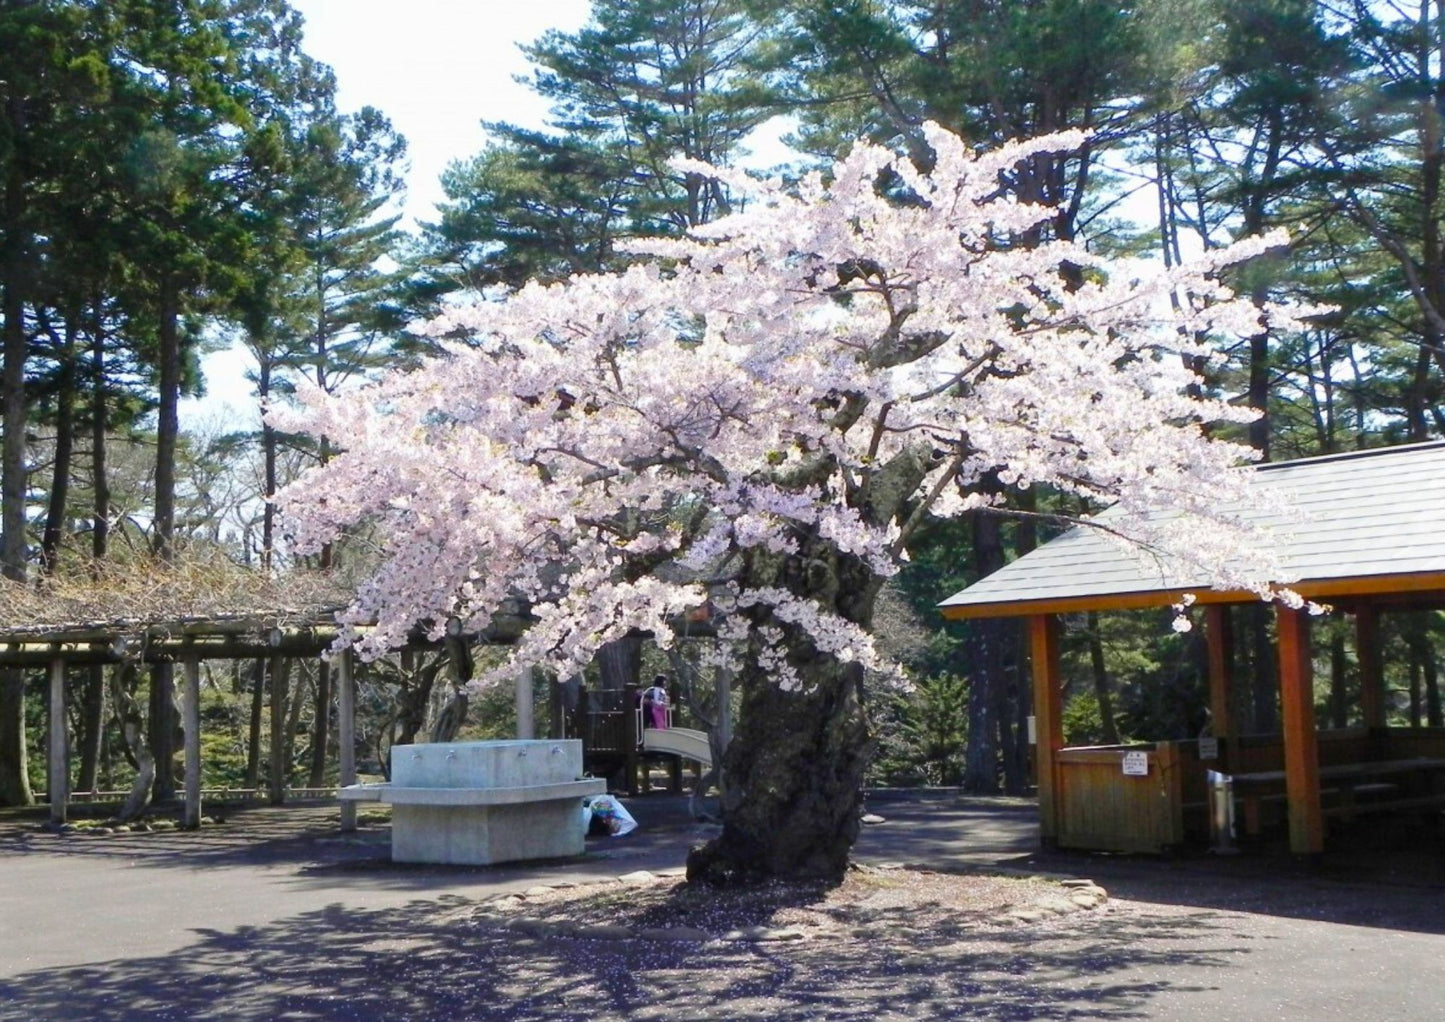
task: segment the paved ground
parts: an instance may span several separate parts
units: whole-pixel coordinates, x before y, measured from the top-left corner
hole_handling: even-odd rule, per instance
[[[446,906],[564,876],[576,879],[681,865],[687,846],[709,832],[687,820],[682,800],[658,796],[630,803],[643,827],[628,839],[593,839],[582,861],[495,869],[391,865],[384,827],[345,837],[335,834],[333,809],[250,810],[202,833],[59,838],[18,822],[0,823],[0,1020],[26,1019],[718,1019],[1067,1018],[1427,1020],[1445,1017],[1445,851],[1435,833],[1406,833],[1413,855],[1386,859],[1375,854],[1367,833],[1351,853],[1311,868],[1264,856],[1159,860],[1037,854],[1032,804],[933,793],[894,798],[879,793],[869,805],[887,821],[866,829],[857,852],[863,861],[929,863],[942,868],[994,867],[1093,876],[1112,893],[1109,909],[1046,927],[1000,927],[963,942],[918,936],[917,953],[888,961],[838,961],[829,947],[793,948],[785,955],[762,948],[594,946],[595,942],[540,942],[438,926]]]

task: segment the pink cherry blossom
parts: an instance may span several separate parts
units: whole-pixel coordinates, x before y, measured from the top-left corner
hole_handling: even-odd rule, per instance
[[[1236,298],[1214,274],[1283,240],[1271,235],[1169,270],[1136,261],[1112,261],[1071,243],[1016,247],[1008,241],[1051,214],[999,195],[998,176],[1032,153],[1078,145],[1070,134],[974,155],[956,136],[930,126],[936,164],[926,173],[882,148],[860,144],[827,175],[808,178],[794,191],[731,174],[731,187],[751,194],[745,211],[681,237],[637,244],[638,263],[618,274],[581,276],[455,309],[428,328],[436,336],[463,329],[470,337],[434,361],[345,394],[302,393],[299,408],[271,412],[277,427],[328,436],[345,450],[277,495],[296,552],[305,553],[350,532],[374,546],[376,569],[346,614],[350,623],[376,622],[357,643],[364,656],[381,655],[420,621],[484,628],[508,601],[525,598],[535,619],[495,678],[534,664],[572,675],[605,643],[640,628],[669,641],[671,619],[708,599],[725,615],[727,636],[748,644],[755,664],[785,686],[798,683],[787,656],[788,632],[805,635],[819,655],[876,666],[868,629],[807,588],[757,578],[824,545],[880,578],[892,572],[917,521],[989,503],[976,486],[990,472],[1012,487],[1040,484],[1119,507],[1110,525],[1121,541],[1267,596],[1279,578],[1267,546],[1223,509],[1242,500],[1244,448],[1211,438],[1201,424],[1249,418],[1226,402],[1191,395],[1190,360],[1210,352],[1198,338],[1291,326],[1294,313]],[[903,203],[878,185],[885,168],[913,194]]]

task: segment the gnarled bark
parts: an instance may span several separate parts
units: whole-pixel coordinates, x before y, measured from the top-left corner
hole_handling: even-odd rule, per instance
[[[863,778],[873,749],[863,711],[862,667],[820,657],[800,668],[807,691],[787,692],[755,671],[745,673],[739,723],[722,763],[729,782],[723,793],[724,829],[718,838],[688,855],[688,880],[716,884],[746,883],[757,878],[783,876],[837,881],[843,874],[861,823]]]

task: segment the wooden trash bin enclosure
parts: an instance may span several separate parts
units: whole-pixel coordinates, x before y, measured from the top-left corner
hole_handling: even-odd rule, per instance
[[[1065,748],[1058,752],[1058,844],[1062,847],[1123,852],[1160,852],[1183,843],[1183,799],[1178,747],[1169,742],[1122,746]]]
[[[1187,843],[1202,844],[1209,839],[1209,797],[1206,775],[1210,769],[1230,776],[1238,836],[1249,840],[1289,820],[1283,742],[1280,735],[1250,735],[1237,738],[1231,751],[1218,742],[1191,740],[1097,747],[1066,747],[1056,752],[1056,843],[1060,848],[1156,854]],[[1318,733],[1321,812],[1324,819],[1346,822],[1371,814],[1445,809],[1445,728],[1356,728]],[[1125,760],[1131,754],[1144,773],[1125,773]],[[1223,772],[1222,755],[1228,753],[1232,769]],[[1201,746],[1210,757],[1201,759]]]

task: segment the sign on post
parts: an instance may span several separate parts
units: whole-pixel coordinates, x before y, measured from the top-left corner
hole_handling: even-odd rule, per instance
[[[1198,756],[1200,760],[1214,760],[1218,758],[1218,753],[1219,749],[1217,737],[1201,737],[1198,741]]]
[[[1125,776],[1148,776],[1148,754],[1144,751],[1130,751],[1124,753],[1122,761],[1122,771]]]

